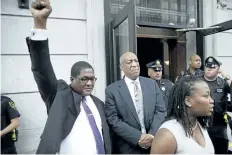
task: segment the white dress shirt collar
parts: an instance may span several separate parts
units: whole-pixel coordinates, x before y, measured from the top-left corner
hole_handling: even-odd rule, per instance
[[[131,79],[125,76],[125,78],[124,78],[127,85],[129,85],[133,83],[133,81],[136,81],[138,85],[139,83],[140,85],[139,77],[135,80],[131,80]]]

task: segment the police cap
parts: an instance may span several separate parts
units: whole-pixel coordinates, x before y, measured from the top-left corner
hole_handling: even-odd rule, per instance
[[[147,64],[146,65],[147,68],[150,68],[156,71],[161,71],[162,69],[162,62],[158,59],[154,61]]]
[[[214,58],[214,57],[211,56],[205,59],[205,66],[208,68],[214,68],[223,64]]]

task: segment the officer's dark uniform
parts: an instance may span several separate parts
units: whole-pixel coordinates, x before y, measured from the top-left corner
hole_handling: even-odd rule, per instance
[[[168,100],[171,89],[173,85],[174,84],[170,81],[166,79],[162,79],[160,80],[155,80],[157,83],[159,87],[162,92],[163,96],[166,106],[166,108],[168,104]],[[152,62],[151,62],[146,65],[147,68],[150,68],[157,72],[162,72],[163,68],[162,70],[162,64],[160,60],[156,60]]]
[[[208,83],[211,93],[211,97],[213,98],[214,102],[214,112],[211,119],[212,120],[211,125],[208,130],[209,134],[210,137],[214,145],[216,155],[217,154],[226,154],[228,150],[228,143],[227,128],[227,124],[224,118],[224,115],[227,110],[228,99],[227,98],[227,94],[230,93],[230,88],[228,84],[225,80],[220,77],[217,77],[215,81],[207,81],[203,75],[203,80]],[[214,58],[212,57],[208,57],[205,61],[205,66],[209,68],[214,68],[221,65],[221,63]]]
[[[189,69],[185,71],[181,71],[180,75],[178,76],[176,81],[180,80],[182,77],[193,75],[190,71],[190,67]],[[197,69],[194,75],[195,75],[200,77],[204,75],[204,71],[203,71],[199,69]]]
[[[2,130],[8,126],[11,122],[11,120],[15,118],[20,117],[20,115],[16,108],[15,104],[10,98],[3,96],[1,96],[1,130]],[[15,132],[16,130],[13,131],[1,137],[1,153],[4,154],[17,154],[16,149],[15,147],[13,138],[15,138]]]

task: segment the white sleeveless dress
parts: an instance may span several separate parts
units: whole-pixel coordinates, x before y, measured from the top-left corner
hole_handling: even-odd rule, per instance
[[[210,138],[208,134],[207,130],[203,129],[199,123],[199,125],[204,137],[205,141],[205,147],[204,147],[200,145],[191,137],[187,137],[183,127],[182,128],[181,124],[174,119],[163,123],[160,128],[165,128],[169,130],[174,136],[176,140],[177,146],[176,154],[214,154],[214,147]]]

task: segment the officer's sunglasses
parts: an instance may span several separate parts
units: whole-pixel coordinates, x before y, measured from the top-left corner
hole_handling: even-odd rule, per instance
[[[82,82],[84,84],[86,84],[90,79],[91,83],[95,83],[97,79],[98,78],[92,77],[93,78],[84,77],[80,78],[78,77],[74,77],[76,78]]]
[[[158,72],[162,72],[162,69],[161,68],[157,69],[159,68],[153,68],[153,71]]]
[[[219,65],[213,64],[205,64],[205,67],[208,68],[215,68]]]

